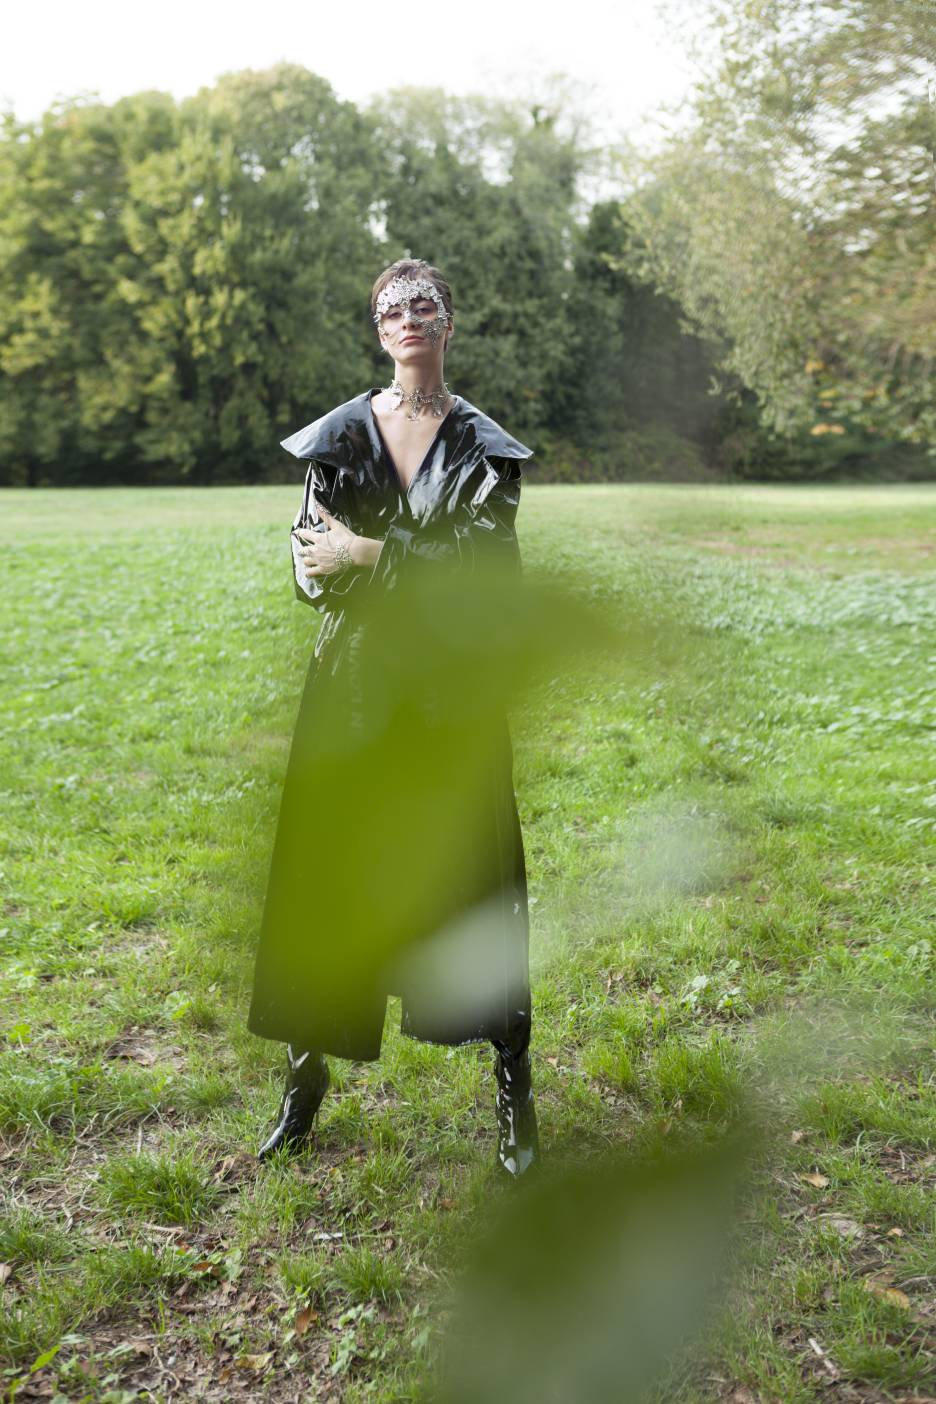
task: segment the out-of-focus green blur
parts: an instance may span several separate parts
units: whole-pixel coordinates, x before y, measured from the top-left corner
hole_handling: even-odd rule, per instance
[[[636,597],[614,615],[588,600],[571,577],[556,572],[552,585],[521,582],[509,562],[466,577],[443,569],[408,577],[349,613],[313,660],[298,717],[282,802],[261,949],[265,1001],[282,1007],[282,1028],[301,1028],[310,1002],[326,1005],[330,1022],[352,1028],[370,1019],[379,991],[417,990],[456,1026],[472,1024],[472,1011],[495,1007],[503,983],[523,987],[526,951],[511,951],[500,905],[510,808],[501,793],[512,769],[507,715],[558,673],[568,686],[578,671],[628,659],[687,657],[688,641],[657,599],[651,610]]]
[[[735,1137],[705,1150],[645,1149],[640,1156],[614,1150],[516,1191],[498,1204],[470,1257],[454,1298],[438,1394],[444,1404],[492,1404],[505,1399],[526,1404],[636,1404],[721,1299],[721,1271],[736,1237],[739,1178],[748,1158],[743,1140]]]

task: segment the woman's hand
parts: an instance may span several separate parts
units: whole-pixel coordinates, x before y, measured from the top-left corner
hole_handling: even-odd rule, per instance
[[[351,564],[356,563],[354,545],[359,539],[352,531],[334,517],[323,507],[317,503],[319,514],[325,521],[328,530],[323,532],[298,527],[295,534],[307,544],[302,547],[301,553],[307,577],[316,577],[332,573],[343,568],[336,561],[337,547],[346,545],[351,553]]]

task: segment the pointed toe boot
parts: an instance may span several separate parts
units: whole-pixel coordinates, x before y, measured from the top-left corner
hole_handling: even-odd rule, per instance
[[[310,1050],[298,1051],[287,1044],[287,1077],[276,1124],[256,1154],[260,1161],[267,1160],[279,1150],[285,1148],[292,1152],[299,1150],[308,1137],[315,1118],[330,1082],[328,1065],[324,1055]]]
[[[497,1091],[495,1105],[498,1136],[496,1166],[502,1178],[516,1180],[532,1171],[539,1163],[539,1148],[537,1122],[531,1082],[531,1063],[528,1049],[515,1055],[499,1044],[496,1060]]]

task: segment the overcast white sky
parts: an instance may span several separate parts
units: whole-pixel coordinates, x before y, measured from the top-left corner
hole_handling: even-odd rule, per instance
[[[611,8],[597,0],[569,0],[562,4],[473,0],[465,4],[438,3],[416,8],[377,0],[338,0],[326,6],[287,0],[263,0],[259,3],[169,0],[157,5],[138,5],[119,0],[34,0],[13,6],[5,18],[0,73],[0,99],[24,119],[34,119],[57,97],[95,91],[106,102],[143,89],[161,89],[178,97],[190,95],[225,72],[246,68],[263,69],[283,59],[301,64],[329,81],[339,97],[358,101],[382,89],[402,84],[440,86],[453,93],[480,91],[503,95],[545,73],[564,72],[583,84],[602,134],[638,136],[659,103],[680,98],[692,72],[675,36],[667,33],[652,0],[620,0]]]

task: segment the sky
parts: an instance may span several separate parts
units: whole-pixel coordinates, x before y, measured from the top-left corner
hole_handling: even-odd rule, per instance
[[[541,76],[563,72],[576,81],[581,99],[602,139],[653,140],[659,104],[677,102],[690,82],[692,68],[676,36],[657,14],[655,0],[621,0],[610,9],[598,0],[575,0],[559,5],[528,0],[515,4],[486,0],[403,9],[385,0],[340,0],[327,6],[284,0],[264,0],[260,3],[167,0],[153,8],[120,0],[37,0],[14,6],[4,20],[3,55],[0,59],[0,101],[24,120],[35,120],[56,98],[93,92],[108,102],[139,90],[156,89],[187,97],[226,72],[247,68],[262,69],[282,60],[299,63],[329,81],[339,98],[359,101],[398,85],[440,87],[452,93],[486,92],[498,96],[534,89]]]

